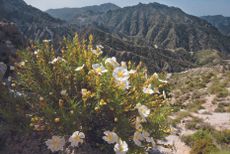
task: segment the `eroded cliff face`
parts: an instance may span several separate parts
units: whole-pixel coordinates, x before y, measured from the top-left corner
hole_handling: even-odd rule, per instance
[[[230,39],[224,36],[213,26],[204,20],[194,16],[189,15],[184,12],[178,8],[170,7],[156,3],[152,3],[148,4],[140,4],[135,6],[127,7],[108,12],[102,15],[100,20],[102,25],[108,28],[111,32],[119,34],[121,38],[126,38],[133,41],[135,44],[142,45],[148,45],[153,46],[156,44],[159,48],[170,49],[183,48],[188,51],[196,51],[206,49],[214,49],[225,52],[229,52],[230,46],[229,41]]]
[[[82,28],[89,25],[94,26],[96,25],[100,27],[100,29],[117,37],[124,41],[129,40],[132,44],[142,46],[150,46],[154,47],[156,45],[161,48],[166,49],[172,49],[183,48],[188,51],[197,51],[207,49],[213,49],[218,50],[224,52],[229,52],[230,50],[229,38],[223,35],[212,25],[206,21],[194,16],[187,14],[180,9],[175,7],[170,7],[157,3],[141,4],[122,8],[117,8],[100,14],[96,13],[90,13],[89,12],[81,14],[81,9],[75,9],[74,13],[79,15],[70,18],[72,19],[67,22],[79,24]],[[66,10],[60,9],[55,9],[51,11],[55,14],[49,13],[57,17],[63,18],[63,16],[70,17],[65,14]],[[90,10],[92,12],[95,10]]]
[[[74,32],[76,32],[77,26],[73,26],[68,24],[61,20],[52,17],[48,14],[38,9],[26,4],[23,0],[0,0],[1,5],[0,6],[0,20],[5,20],[13,22],[16,24],[19,30],[24,36],[26,39],[31,40],[35,40],[37,41],[47,39],[55,41],[53,42],[58,42],[62,40],[64,36],[66,37],[73,36]]]

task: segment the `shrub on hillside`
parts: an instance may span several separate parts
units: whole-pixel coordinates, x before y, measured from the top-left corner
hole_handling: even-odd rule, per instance
[[[199,130],[193,134],[188,136],[183,136],[182,139],[185,143],[191,147],[191,154],[206,154],[215,153],[219,151],[218,147],[215,142],[215,137],[214,139],[213,134],[216,134],[216,132],[212,130],[209,130],[201,129]],[[223,144],[222,142],[221,144]]]
[[[76,35],[72,41],[64,39],[59,53],[55,52],[50,42],[46,40],[41,44],[34,45],[25,51],[20,52],[21,61],[17,66],[17,73],[18,77],[17,90],[24,94],[30,106],[31,116],[31,122],[30,126],[36,131],[48,131],[53,137],[46,141],[48,148],[53,152],[61,150],[68,146],[77,147],[84,143],[97,147],[106,153],[113,151],[117,153],[142,153],[149,147],[156,145],[156,140],[161,138],[169,132],[167,119],[170,109],[167,103],[167,82],[161,79],[160,75],[154,74],[148,77],[146,69],[141,63],[137,66],[129,62],[124,62],[118,63],[115,57],[107,58],[101,56],[103,47],[99,45],[95,48],[92,44],[92,36],[90,36],[89,43],[85,41],[80,42]]]

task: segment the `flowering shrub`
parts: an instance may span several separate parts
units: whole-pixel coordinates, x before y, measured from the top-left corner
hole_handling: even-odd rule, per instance
[[[36,131],[47,131],[54,136],[45,143],[52,152],[63,150],[64,145],[74,147],[78,147],[85,143],[98,148],[107,153],[113,151],[118,154],[133,153],[143,153],[147,148],[155,145],[157,139],[164,137],[169,131],[166,119],[170,110],[167,103],[167,82],[163,80],[156,73],[148,77],[146,69],[141,63],[136,66],[130,62],[117,62],[115,57],[110,58],[102,57],[103,47],[99,45],[94,48],[92,44],[92,36],[90,36],[89,43],[79,41],[77,36],[71,41],[65,39],[59,53],[56,53],[50,42],[46,41],[42,44],[32,46],[30,49],[20,53],[22,61],[17,66],[18,78],[17,89],[25,95],[30,105],[31,115],[32,113],[30,126]]]

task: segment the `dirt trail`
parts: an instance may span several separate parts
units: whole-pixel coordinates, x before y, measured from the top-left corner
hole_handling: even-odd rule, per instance
[[[228,129],[230,129],[230,113],[211,113],[211,115],[204,114],[200,114],[194,113],[192,115],[196,117],[201,118],[204,122],[209,124],[214,128],[217,130],[222,131]]]
[[[205,111],[208,112],[214,112],[217,107],[217,104],[213,104],[213,100],[214,100],[216,96],[214,95],[208,95],[210,96],[206,96],[205,100],[206,98],[206,103],[203,104],[202,106],[203,106]]]
[[[210,124],[211,126],[217,130],[221,131],[223,130],[230,129],[230,113],[218,113],[214,112],[217,107],[217,104],[213,104],[213,100],[214,100],[216,96],[214,95],[210,95],[205,97],[206,101],[207,102],[202,105],[205,108],[201,110],[200,110],[196,113],[191,113],[191,117],[192,116],[199,118],[203,120],[203,122]],[[180,137],[184,135],[186,136],[194,133],[197,131],[190,130],[185,128],[185,124],[193,118],[190,117],[186,117],[188,118],[183,118],[179,124],[178,123],[175,129],[174,127],[174,129],[171,136],[166,137],[166,141],[162,142],[161,143],[173,145],[174,147],[174,149],[172,150],[160,147],[159,150],[160,150],[166,154],[189,154],[191,150],[191,148],[184,143],[181,139]],[[175,116],[172,116],[172,118],[175,118]],[[206,113],[208,112],[209,114]]]
[[[174,149],[172,150],[161,147],[158,149],[166,154],[189,154],[191,149],[191,148],[187,146],[184,142],[182,142],[179,136],[173,135],[171,135],[166,138],[166,140],[168,141],[164,142],[161,143],[173,145],[174,147]]]

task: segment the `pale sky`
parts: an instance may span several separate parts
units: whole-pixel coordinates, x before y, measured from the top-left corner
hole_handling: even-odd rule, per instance
[[[75,7],[81,7],[85,6],[96,5],[110,2],[115,4],[121,7],[125,6],[129,6],[138,4],[139,2],[144,3],[156,2],[164,4],[181,8],[184,11],[190,14],[199,16],[208,15],[217,15],[221,14],[226,16],[230,16],[230,0],[25,0],[27,3],[44,11],[51,8]]]

